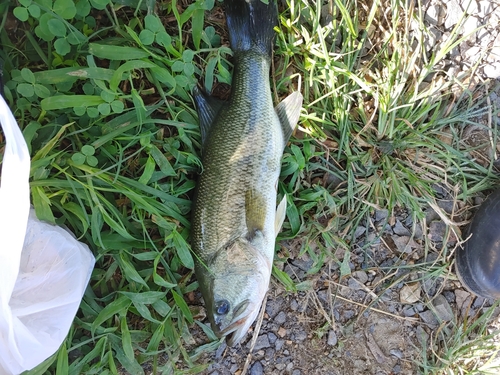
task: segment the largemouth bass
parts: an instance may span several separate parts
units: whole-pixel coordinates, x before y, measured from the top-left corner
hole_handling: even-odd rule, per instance
[[[194,202],[192,228],[192,248],[196,255],[195,271],[205,303],[212,328],[218,337],[227,336],[227,345],[232,346],[241,340],[257,316],[270,281],[275,247],[275,239],[285,215],[284,205],[280,204],[280,214],[276,214],[277,185],[281,167],[281,160],[284,148],[297,123],[302,103],[302,95],[295,91],[274,109],[272,99],[269,79],[274,33],[273,29],[277,22],[277,9],[272,0],[266,5],[259,0],[226,0],[224,4],[231,46],[234,54],[234,67],[231,96],[228,102],[222,102],[206,95],[196,88],[193,93],[200,121],[202,140],[202,158],[203,170],[199,178]]]

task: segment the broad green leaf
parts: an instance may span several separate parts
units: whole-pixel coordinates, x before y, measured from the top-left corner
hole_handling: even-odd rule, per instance
[[[149,309],[146,305],[140,303],[134,302],[133,305],[141,316],[142,317],[147,320],[154,323],[159,323],[159,321],[153,317]]]
[[[35,18],[39,18],[41,14],[41,11],[39,6],[35,4],[31,4],[28,8],[28,10],[31,16]]]
[[[17,87],[17,92],[24,96],[25,97],[31,97],[35,94],[34,87],[32,84],[22,83],[20,83]]]
[[[192,256],[188,245],[184,238],[178,232],[174,230],[171,235],[172,237],[174,247],[179,258],[181,262],[186,268],[193,269],[194,267],[194,261]]]
[[[171,88],[175,88],[176,82],[174,78],[166,68],[156,66],[151,68],[150,69],[153,75],[156,79],[162,83],[167,85]]]
[[[129,279],[145,286],[146,287],[148,287],[146,283],[136,270],[135,268],[125,256],[122,252],[117,259],[119,262],[121,268],[125,277],[129,278]]]
[[[185,318],[189,323],[193,323],[193,318],[188,306],[182,296],[177,293],[173,290],[171,290],[171,292],[174,298],[176,305],[179,307],[183,314]]]
[[[172,64],[171,68],[173,72],[179,72],[183,71],[185,63],[182,61],[175,61],[174,64]]]
[[[152,304],[166,296],[166,292],[151,291],[136,293],[121,291],[120,294],[121,294],[128,297],[132,302],[141,304],[145,304],[147,305]]]
[[[306,165],[306,161],[301,150],[297,145],[293,144],[291,145],[291,149],[294,155],[298,165],[299,170],[300,170],[304,169]]]
[[[42,39],[47,42],[52,41],[55,37],[50,31],[48,27],[48,22],[55,17],[51,14],[49,13],[45,13],[40,16],[38,27],[37,25],[35,28],[35,34]]]
[[[27,68],[23,68],[21,71],[21,75],[24,80],[28,83],[33,84],[35,84],[35,77],[31,70]]]
[[[147,15],[144,19],[146,29],[147,29],[154,33],[157,33],[165,30],[160,20],[157,16],[153,15]]]
[[[156,65],[148,61],[138,60],[131,60],[133,61],[128,61],[123,64],[117,69],[113,75],[112,79],[110,81],[110,90],[115,91],[117,90],[119,84],[123,78],[122,77],[124,73],[131,70],[149,68],[155,67]]]
[[[41,102],[42,109],[46,111],[85,106],[85,107],[96,106],[104,102],[100,96],[74,95],[59,95],[43,99]]]
[[[84,164],[86,160],[86,156],[79,152],[78,152],[74,154],[73,154],[71,158],[76,165],[82,165]]]
[[[83,34],[80,32],[73,29],[69,30],[66,38],[67,42],[72,45],[77,45],[85,43],[87,41],[87,37]]]
[[[108,304],[100,311],[98,315],[92,323],[92,332],[95,332],[96,328],[109,319],[116,315],[123,313],[127,313],[128,309],[132,303],[126,296],[122,296],[114,301]]]
[[[141,176],[138,181],[143,184],[147,184],[151,178],[155,169],[156,164],[152,156],[150,155],[147,160],[144,167],[144,170]]]
[[[165,156],[155,145],[151,145],[149,149],[149,153],[154,159],[156,163],[162,172],[165,176],[176,176],[177,174],[166,157]]]
[[[53,9],[55,13],[65,19],[73,19],[76,14],[76,8],[74,4],[73,0],[55,0],[54,4],[53,5]]]
[[[111,112],[111,107],[109,103],[101,103],[97,108],[100,114],[104,116],[106,116],[110,114]]]
[[[55,225],[55,219],[53,215],[52,211],[50,207],[50,200],[45,193],[41,187],[36,186],[31,188],[32,202],[35,209],[36,215],[39,220],[48,222]]]
[[[144,29],[140,32],[139,37],[140,41],[145,45],[148,46],[152,44],[155,40],[155,34],[151,31],[147,29]]]
[[[194,53],[192,50],[187,49],[183,52],[182,56],[182,60],[186,63],[191,63],[193,60],[195,54]]]
[[[54,47],[56,50],[56,52],[62,56],[64,56],[70,52],[71,51],[71,47],[69,43],[65,40],[67,39],[59,38],[54,43]]]
[[[193,12],[191,23],[192,23],[192,28],[191,33],[193,38],[193,42],[195,46],[196,49],[199,49],[202,36],[204,20],[204,15],[205,11],[202,9],[198,9]]]
[[[118,113],[118,114],[123,112],[124,108],[124,106],[123,102],[119,100],[116,100],[111,103],[111,108],[114,113]]]
[[[62,37],[66,36],[66,34],[67,30],[65,25],[61,20],[54,18],[50,20],[49,20],[47,25],[49,29],[52,34],[58,37]]]
[[[159,300],[152,305],[156,312],[163,317],[166,317],[172,310],[172,308],[163,300]]]
[[[65,342],[63,342],[63,343],[59,350],[57,358],[57,362],[56,375],[67,375],[69,372],[68,355]]]
[[[14,7],[13,13],[16,18],[23,22],[27,21],[29,17],[28,9],[24,7],[16,7],[15,9]]]
[[[86,109],[88,108],[85,107],[74,107],[73,110],[76,115],[81,117],[82,116],[86,113]]]
[[[128,359],[133,360],[134,360],[134,351],[132,346],[132,342],[130,332],[128,327],[127,322],[126,316],[122,316],[120,319],[120,323],[122,338],[122,345],[124,352]]]
[[[170,35],[166,32],[162,32],[164,31],[157,33],[155,37],[157,43],[161,45],[168,50],[170,48],[172,44]]]
[[[77,14],[82,18],[88,16],[91,10],[91,8],[90,4],[88,0],[78,0],[75,5]]]
[[[194,73],[195,68],[193,63],[185,63],[184,66],[184,74],[187,76],[192,76]]]
[[[83,145],[81,149],[82,154],[86,155],[87,156],[94,155],[95,153],[95,148],[93,146],[89,145]]]
[[[215,68],[217,64],[217,59],[216,57],[212,57],[208,62],[205,68],[205,76],[204,81],[205,89],[209,94],[212,90],[215,73]]]
[[[50,90],[44,86],[40,84],[35,84],[34,87],[34,91],[37,96],[41,98],[46,98],[50,96]]]
[[[132,89],[131,92],[134,105],[134,107],[136,110],[137,119],[140,124],[144,123],[146,119],[146,114],[147,112],[143,101],[142,98],[137,91],[138,90]]]
[[[90,2],[93,6],[95,8],[98,10],[102,10],[105,9],[108,4],[110,4],[110,1],[108,0],[90,0]]]
[[[154,352],[158,350],[159,346],[162,341],[164,332],[164,323],[158,325],[158,326],[155,330],[151,338],[148,343],[148,345],[146,351],[149,352]]]
[[[297,291],[295,285],[295,284],[290,277],[286,272],[280,270],[280,269],[273,265],[273,270],[272,272],[275,277],[284,285],[287,291],[295,292]]]
[[[110,103],[114,101],[116,96],[114,93],[107,91],[102,91],[101,94],[100,94],[103,99],[104,100],[108,103]]]
[[[93,156],[87,156],[87,160],[86,160],[88,165],[92,167],[96,167],[98,165],[98,161],[97,157]]]
[[[144,58],[149,56],[149,53],[135,47],[119,46],[103,44],[93,43],[89,43],[89,52],[93,55],[97,57],[102,59],[117,60],[132,60]]]
[[[97,118],[99,115],[99,110],[97,108],[93,107],[88,107],[87,110],[87,115],[91,118]]]
[[[287,204],[286,215],[291,226],[291,228],[293,235],[296,235],[300,229],[301,222],[300,220],[300,216],[297,208],[291,196],[292,195],[287,194]]]

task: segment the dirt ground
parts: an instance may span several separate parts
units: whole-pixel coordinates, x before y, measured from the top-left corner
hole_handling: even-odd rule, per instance
[[[346,263],[340,252],[338,261],[332,261],[313,277],[306,274],[312,262],[306,255],[291,261],[283,269],[297,281],[309,285],[309,289],[296,293],[287,292],[274,281],[269,292],[262,324],[252,351],[252,330],[242,343],[231,349],[223,343],[217,351],[203,359],[211,364],[204,373],[213,375],[242,374],[336,374],[423,374],[421,363],[440,363],[432,358],[456,340],[461,339],[465,342],[474,337],[474,332],[460,336],[460,332],[466,328],[465,322],[479,318],[495,302],[473,296],[462,287],[453,274],[436,277],[419,273],[419,264],[438,260],[437,253],[426,253],[423,247],[423,234],[411,238],[402,214],[393,226],[386,227],[385,232],[389,233],[371,245],[367,258],[363,252],[352,251]],[[436,240],[443,240],[445,225],[430,225],[426,235]],[[372,240],[373,232],[358,238],[360,246],[366,240]],[[372,219],[384,220],[385,212],[377,212]],[[494,327],[498,322],[494,317],[489,324]],[[350,271],[340,269],[347,263]],[[499,316],[497,310],[492,315]],[[431,223],[440,223],[434,219]]]

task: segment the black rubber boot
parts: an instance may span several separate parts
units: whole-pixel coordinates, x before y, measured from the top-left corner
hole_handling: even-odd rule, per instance
[[[486,298],[500,299],[500,189],[490,195],[481,205],[472,220],[466,233],[464,238],[470,237],[461,248],[457,249],[456,254],[456,269],[458,277],[464,286],[470,291],[479,296]]]

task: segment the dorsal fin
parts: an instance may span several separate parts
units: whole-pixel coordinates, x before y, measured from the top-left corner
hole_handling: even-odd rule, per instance
[[[285,143],[288,141],[294,130],[297,124],[300,115],[300,111],[302,107],[303,97],[300,92],[294,92],[286,98],[276,106],[275,110],[279,118],[283,133]]]
[[[208,95],[195,86],[192,93],[194,98],[197,112],[198,113],[200,129],[201,133],[202,145],[204,145],[208,135],[210,129],[217,115],[226,102],[219,100]]]

